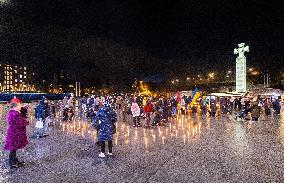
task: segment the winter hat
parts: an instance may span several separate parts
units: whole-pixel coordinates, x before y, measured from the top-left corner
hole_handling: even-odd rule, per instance
[[[21,100],[17,98],[16,97],[15,95],[14,97],[11,101],[10,99],[10,103],[14,103],[18,104],[21,103]]]

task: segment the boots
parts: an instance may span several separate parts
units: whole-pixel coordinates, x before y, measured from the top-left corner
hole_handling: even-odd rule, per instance
[[[11,169],[14,168],[18,168],[23,166],[23,162],[21,162],[16,158],[12,158],[14,159],[9,159],[9,165]]]

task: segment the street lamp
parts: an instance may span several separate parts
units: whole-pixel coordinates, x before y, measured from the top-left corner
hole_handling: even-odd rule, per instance
[[[214,78],[215,73],[211,72],[213,73],[209,73],[208,75],[210,78]]]

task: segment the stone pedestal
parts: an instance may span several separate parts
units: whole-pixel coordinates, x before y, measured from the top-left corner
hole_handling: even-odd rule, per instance
[[[237,57],[236,60],[236,92],[245,92],[247,91],[246,80],[246,57],[244,56],[240,57]]]

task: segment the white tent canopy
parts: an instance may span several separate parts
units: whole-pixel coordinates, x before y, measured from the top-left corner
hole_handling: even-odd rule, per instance
[[[245,94],[244,93],[240,93],[228,92],[221,93],[223,92],[219,93],[213,93],[209,94],[209,96],[224,97],[241,97]]]
[[[257,88],[259,89],[255,89],[249,92],[248,95],[248,96],[253,97],[260,95],[263,96],[283,96],[284,94],[284,92],[279,89],[267,88]]]

